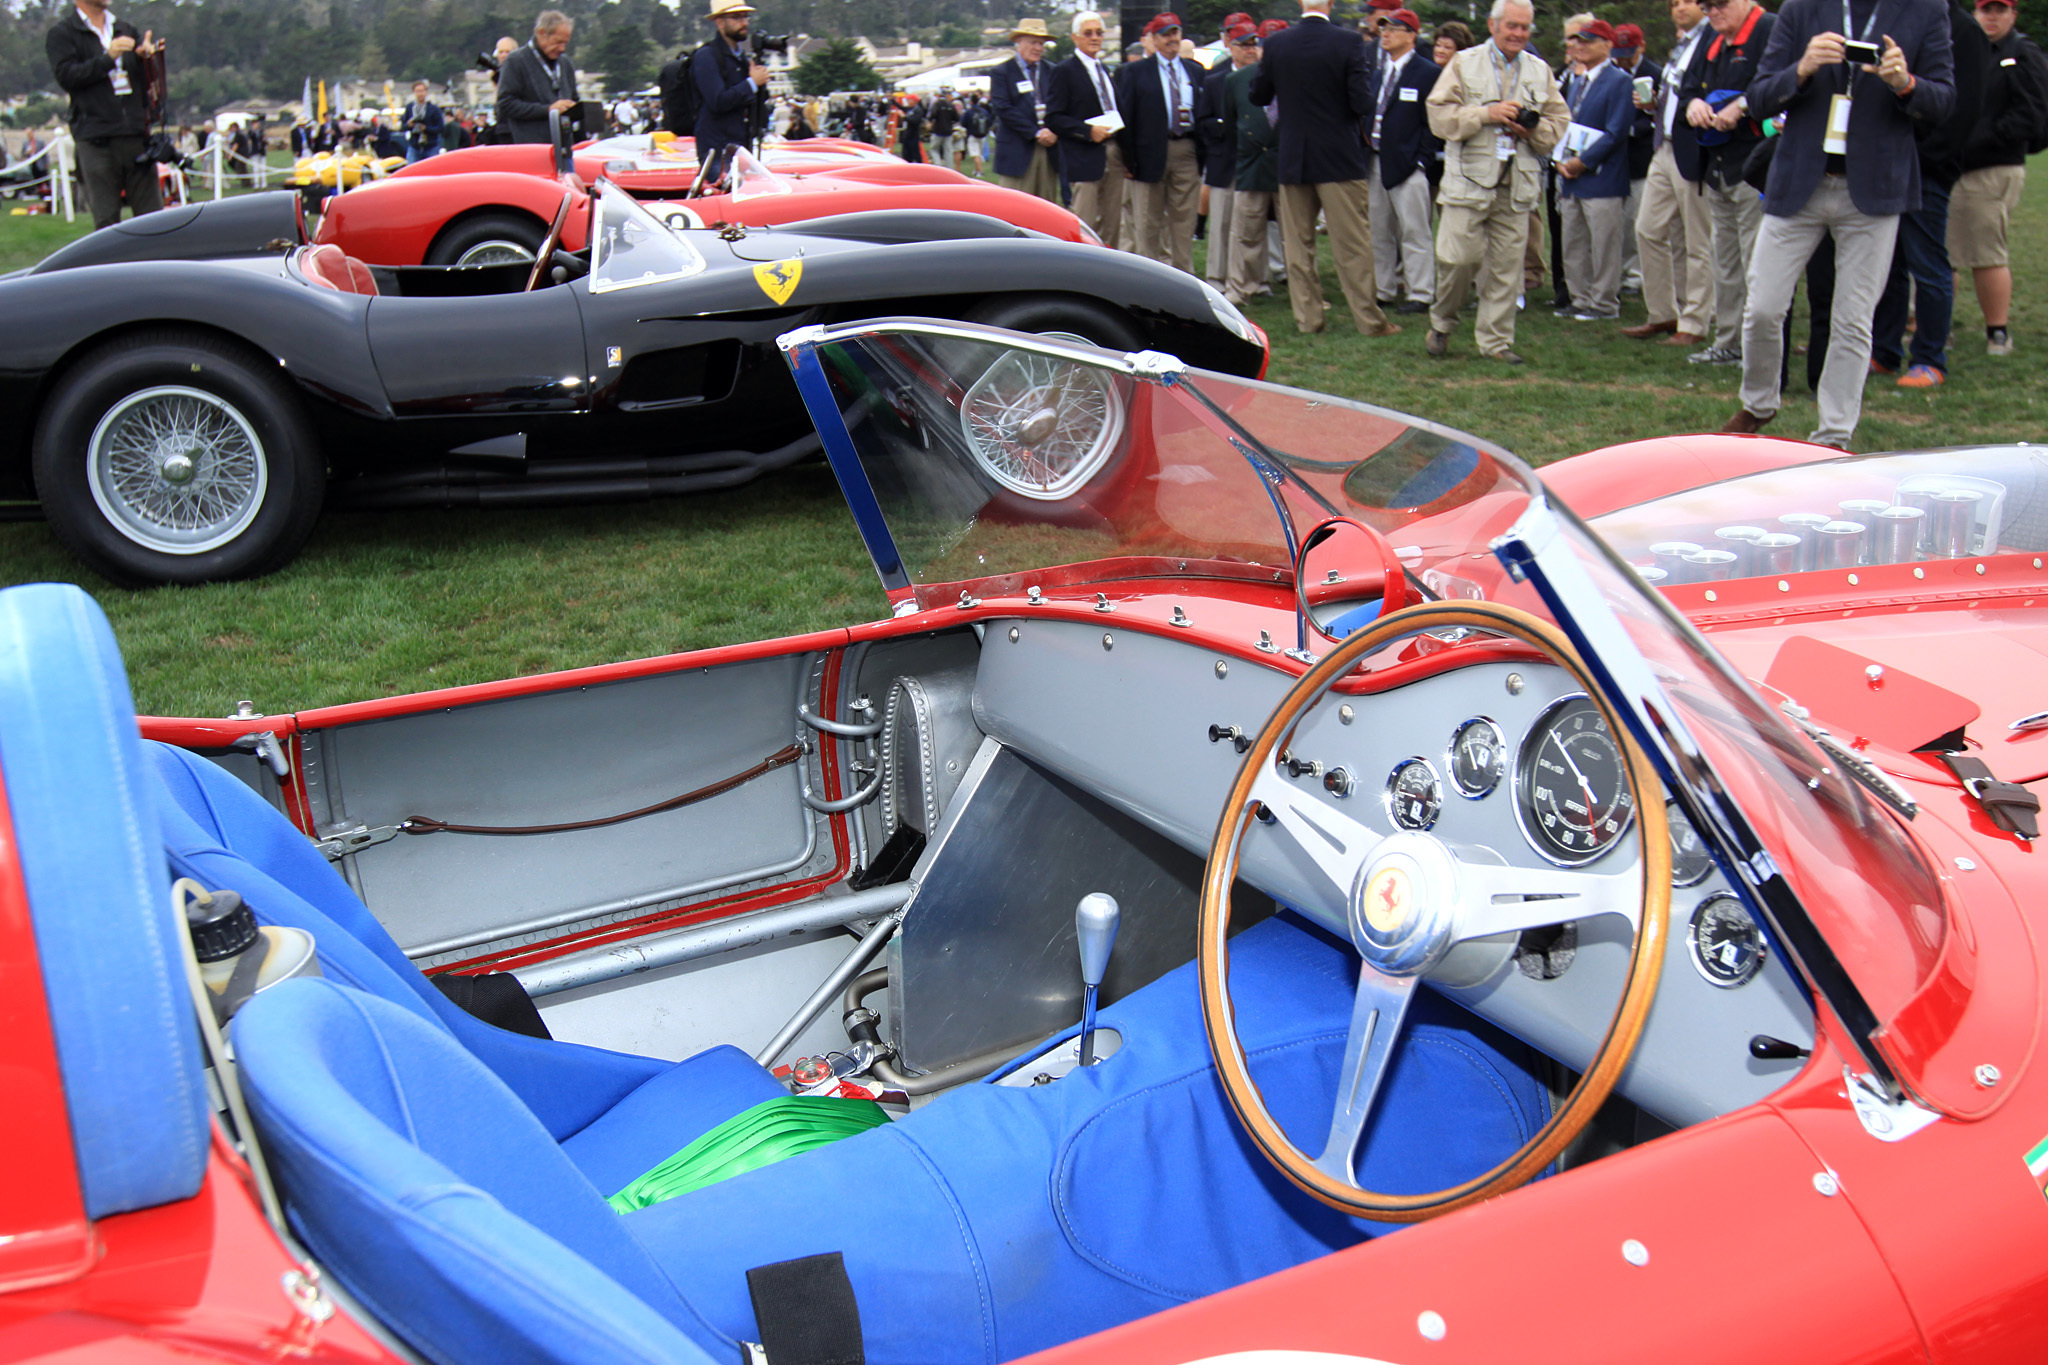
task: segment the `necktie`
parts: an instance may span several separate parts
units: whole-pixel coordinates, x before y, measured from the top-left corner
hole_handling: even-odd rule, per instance
[[[1169,84],[1173,94],[1173,106],[1170,122],[1170,133],[1177,138],[1186,133],[1186,106],[1182,91],[1185,75],[1175,59],[1168,59]]]
[[[1090,68],[1099,96],[1102,113],[1114,112],[1116,108],[1114,97],[1099,61],[1090,61]]]

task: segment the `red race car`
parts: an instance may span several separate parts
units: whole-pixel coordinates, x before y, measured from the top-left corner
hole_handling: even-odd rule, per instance
[[[850,629],[285,715],[135,720],[111,632],[83,592],[44,584],[0,591],[0,952],[10,1145],[0,1189],[0,1335],[11,1359],[1041,1362],[1045,1365],[1538,1361],[2039,1362],[2048,1352],[2048,1074],[2038,1070],[2045,876],[2031,860],[2048,739],[2040,692],[2048,489],[2031,448],[1972,448],[1860,457],[1752,437],[1649,440],[1533,472],[1488,443],[1364,404],[968,324],[899,321],[801,329],[781,342],[896,614]]]
[[[578,251],[588,188],[602,178],[618,184],[682,227],[700,227],[730,221],[758,227],[878,210],[934,209],[983,214],[1066,241],[1097,242],[1092,233],[1065,207],[934,165],[915,165],[860,143],[827,138],[771,147],[758,159],[742,152],[719,185],[700,185],[693,142],[657,134],[611,138],[583,144],[566,158],[544,143],[470,148],[417,162],[384,180],[326,200],[315,242],[337,244],[350,254],[376,265],[481,264],[532,259],[565,196],[571,200],[570,230],[563,248]]]

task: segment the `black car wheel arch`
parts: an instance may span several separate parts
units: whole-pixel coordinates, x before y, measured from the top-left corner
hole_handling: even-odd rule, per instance
[[[299,550],[318,517],[325,486],[324,463],[300,402],[275,362],[229,340],[196,330],[150,329],[120,336],[79,357],[54,384],[38,420],[32,453],[36,491],[51,529],[68,549],[106,578],[124,585],[190,583],[255,576],[277,568]]]

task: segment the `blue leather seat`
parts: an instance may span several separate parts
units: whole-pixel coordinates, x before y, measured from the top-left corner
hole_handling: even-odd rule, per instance
[[[453,1004],[418,970],[313,844],[261,797],[213,763],[173,746],[146,743],[164,844],[173,876],[189,876],[211,888],[229,887],[241,894],[262,923],[294,926],[313,935],[324,975],[393,1004],[448,1035],[506,1083],[584,1171],[613,1193],[713,1126],[787,1089],[738,1048],[720,1045],[677,1063],[511,1033],[480,1021]]]
[[[1202,1038],[1193,970],[1184,967],[1103,1012],[1125,1045],[1099,1066],[1045,1087],[966,1086],[887,1126],[631,1214],[618,1215],[494,1075],[412,1013],[328,982],[289,982],[245,1006],[232,1028],[246,1083],[294,1221],[319,1258],[396,1331],[436,1361],[486,1361],[735,1357],[738,1340],[759,1340],[744,1271],[817,1252],[840,1251],[859,1302],[867,1358],[876,1365],[983,1365],[1024,1355],[1268,1274],[1391,1229],[1345,1219],[1287,1184],[1245,1139],[1220,1091]],[[1425,991],[1363,1149],[1362,1179],[1391,1191],[1442,1187],[1476,1175],[1529,1137],[1548,1114],[1525,1048]],[[1317,1147],[1328,1122],[1356,967],[1349,949],[1285,917],[1244,932],[1233,947],[1233,995],[1252,1068],[1277,1117],[1304,1146]],[[630,1343],[602,1335],[626,1323]]]
[[[51,1019],[87,1216],[94,1219],[192,1197],[203,1182],[210,1138],[200,1046],[161,849],[155,834],[148,779],[118,648],[103,616],[87,594],[70,585],[34,584],[0,590],[0,760]]]

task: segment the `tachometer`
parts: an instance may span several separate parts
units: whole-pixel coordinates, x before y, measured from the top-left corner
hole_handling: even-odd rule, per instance
[[[1522,742],[1516,770],[1516,816],[1528,841],[1546,858],[1564,865],[1580,865],[1601,856],[1626,833],[1634,814],[1622,753],[1592,701],[1582,695],[1564,699],[1547,710]]]

